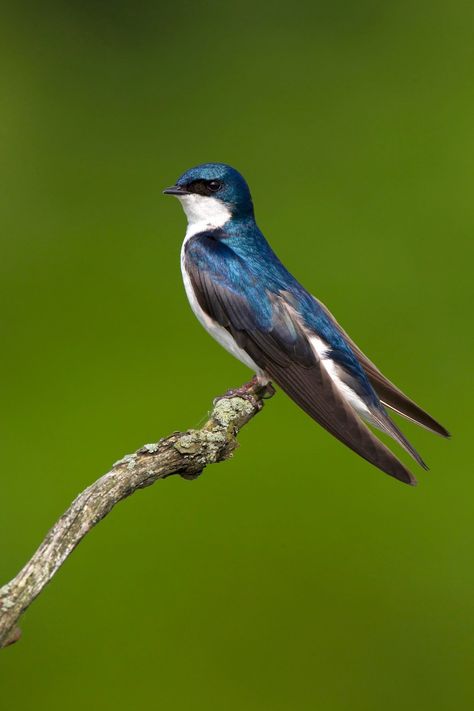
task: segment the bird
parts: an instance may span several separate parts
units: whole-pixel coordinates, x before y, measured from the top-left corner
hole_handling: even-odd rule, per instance
[[[302,286],[281,262],[258,227],[249,186],[239,171],[224,163],[205,163],[189,169],[164,194],[178,197],[187,218],[187,228],[181,251],[181,269],[186,293],[194,314],[208,333],[229,352],[255,372],[254,381],[261,387],[275,383],[306,413],[335,437],[363,458],[387,474],[409,485],[417,484],[415,476],[375,434],[368,425],[387,434],[407,451],[422,468],[428,469],[424,461],[388,414],[387,408],[442,437],[449,437],[448,431],[383,375],[342,328],[325,305]],[[239,391],[244,395],[248,384]]]

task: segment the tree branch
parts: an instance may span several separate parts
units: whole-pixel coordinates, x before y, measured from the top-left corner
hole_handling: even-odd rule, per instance
[[[17,641],[21,634],[17,624],[20,617],[51,579],[70,554],[87,533],[109,513],[116,504],[135,492],[171,475],[178,474],[187,479],[195,479],[208,464],[223,461],[231,457],[237,446],[236,434],[263,406],[263,398],[273,394],[271,389],[261,386],[254,380],[216,401],[209,419],[201,429],[174,433],[155,444],[147,444],[133,454],[125,457],[114,464],[111,470],[82,492],[55,524],[33,556],[16,577],[0,589],[0,648]]]

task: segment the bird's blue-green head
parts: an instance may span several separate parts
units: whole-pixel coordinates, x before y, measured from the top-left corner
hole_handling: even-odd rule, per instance
[[[195,232],[198,227],[204,229],[208,227],[221,227],[230,219],[253,218],[253,205],[248,185],[240,173],[230,166],[222,163],[206,163],[190,169],[181,176],[173,187],[167,189],[163,192],[178,197],[188,218],[189,225]]]

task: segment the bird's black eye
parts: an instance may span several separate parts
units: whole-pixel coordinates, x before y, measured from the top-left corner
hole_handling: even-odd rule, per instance
[[[189,192],[205,196],[209,196],[218,191],[222,186],[222,182],[219,180],[210,180],[198,179],[188,183],[185,187]]]

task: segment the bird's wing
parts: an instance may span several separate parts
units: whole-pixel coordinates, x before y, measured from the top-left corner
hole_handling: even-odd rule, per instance
[[[340,332],[348,343],[366,374],[370,382],[380,399],[382,403],[407,419],[443,437],[450,437],[449,432],[439,423],[402,392],[399,388],[386,378],[370,359],[366,356],[339,324],[326,306],[319,300],[313,297],[334,325]]]
[[[388,474],[408,484],[416,484],[414,477],[386,446],[378,440],[357,415],[351,406],[343,397],[312,347],[305,330],[283,292],[279,294],[266,290],[238,255],[223,243],[209,236],[201,234],[187,242],[184,257],[184,264],[199,303],[207,315],[228,330],[237,343],[304,411],[355,452]]]

